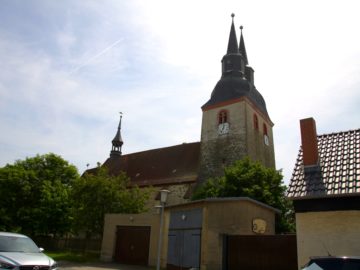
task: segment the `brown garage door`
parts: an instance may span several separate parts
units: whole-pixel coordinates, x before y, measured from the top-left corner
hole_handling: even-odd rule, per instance
[[[144,226],[118,226],[117,229],[116,243],[115,256],[115,260],[120,263],[128,264],[147,265],[148,263],[149,250],[150,236],[150,227]]]
[[[226,260],[224,269],[231,270],[245,269],[258,270],[297,270],[297,256],[296,235],[230,235],[225,238],[226,246]]]

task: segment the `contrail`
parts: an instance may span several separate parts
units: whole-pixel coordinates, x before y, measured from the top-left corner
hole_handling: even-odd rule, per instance
[[[123,40],[124,39],[119,39],[104,49],[94,56],[88,59],[87,61],[75,68],[69,73],[70,75],[78,71],[82,68],[87,65],[92,61],[99,57],[111,49]]]

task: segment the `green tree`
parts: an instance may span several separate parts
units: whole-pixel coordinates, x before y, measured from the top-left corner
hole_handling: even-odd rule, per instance
[[[75,179],[79,177],[76,167],[70,164],[59,156],[51,153],[16,161],[14,164],[0,168],[0,230],[17,231],[33,235],[47,235],[51,234],[56,235],[65,233],[69,231],[71,227],[71,205],[70,198],[71,186]]]
[[[141,189],[136,186],[130,186],[129,178],[123,173],[117,176],[110,175],[105,167],[98,167],[95,173],[85,173],[81,178],[77,180],[73,187],[73,192],[75,227],[77,231],[85,232],[87,237],[96,236],[101,236],[103,232],[104,220],[105,213],[139,213],[146,210],[146,203],[149,199],[150,193],[150,189]]]
[[[283,177],[280,171],[262,166],[259,162],[252,162],[249,158],[245,158],[226,168],[225,168],[223,177],[216,178],[208,180],[195,191],[192,200],[214,197],[249,197],[269,205],[280,210],[281,214],[276,216],[276,229],[277,233],[294,232],[295,230],[294,213],[292,204],[285,196],[286,187],[282,182]]]

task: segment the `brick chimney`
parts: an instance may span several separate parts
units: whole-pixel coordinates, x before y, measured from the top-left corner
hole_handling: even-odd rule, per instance
[[[308,118],[300,120],[301,136],[303,155],[303,161],[304,167],[314,167],[319,165],[319,159],[318,146],[317,139],[316,124],[314,119],[312,118]]]

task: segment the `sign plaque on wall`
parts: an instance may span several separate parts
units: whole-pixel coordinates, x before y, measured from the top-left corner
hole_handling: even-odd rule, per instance
[[[254,233],[261,234],[265,233],[266,229],[266,225],[267,225],[265,220],[259,218],[255,218],[254,220],[253,218],[252,225],[252,230]]]

